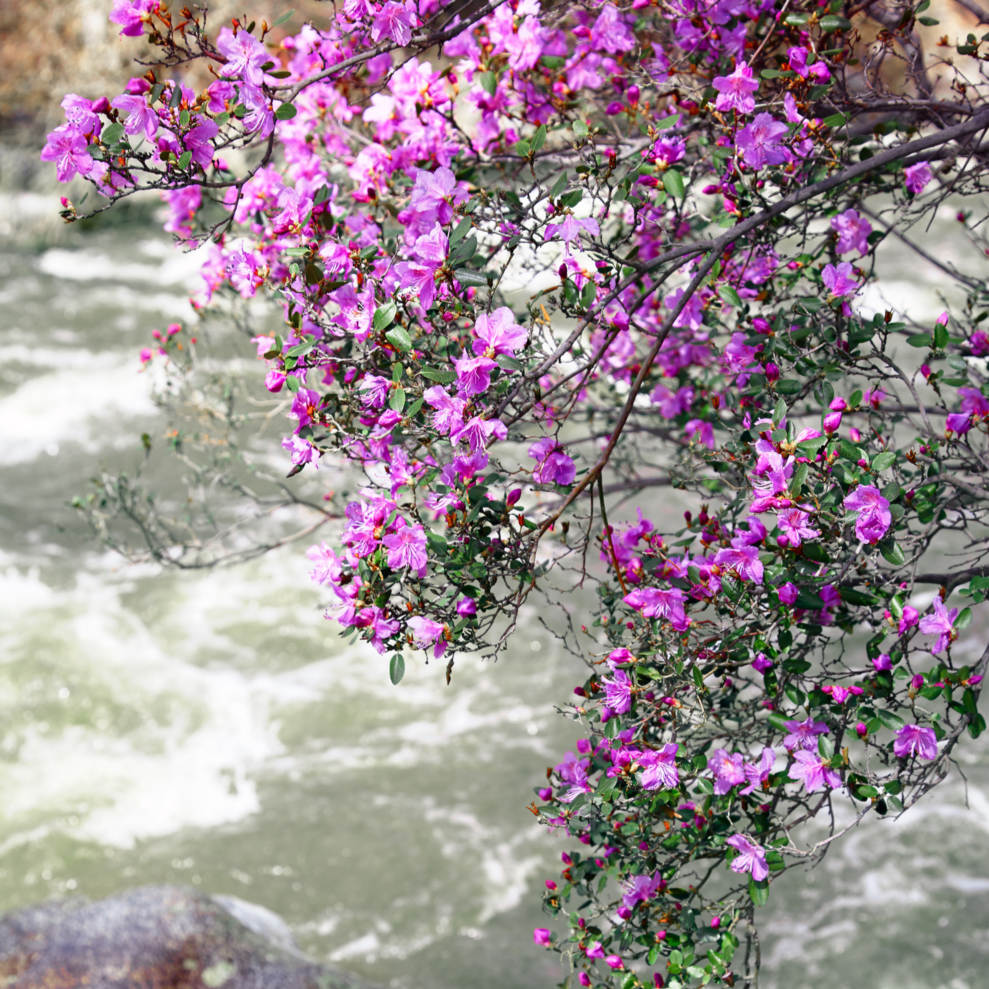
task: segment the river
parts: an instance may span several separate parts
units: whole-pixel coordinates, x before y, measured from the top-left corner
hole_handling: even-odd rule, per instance
[[[97,545],[69,506],[101,461],[118,466],[139,460],[139,435],[163,428],[136,355],[153,327],[192,315],[187,299],[197,266],[151,227],[136,225],[91,233],[69,232],[56,246],[0,247],[0,699],[0,909],[72,893],[98,897],[143,882],[180,882],[262,903],[285,917],[304,950],[400,989],[548,989],[561,977],[550,956],[531,946],[531,930],[546,923],[538,907],[541,882],[557,872],[560,840],[543,832],[524,808],[549,765],[577,738],[554,709],[583,675],[529,614],[507,655],[495,665],[462,658],[448,688],[440,664],[411,666],[398,688],[389,683],[385,662],[366,646],[343,646],[321,614],[322,597],[310,583],[301,546],[289,546],[234,569],[180,573],[127,565]],[[814,873],[784,876],[764,911],[764,985],[769,989],[976,989],[984,984],[989,958],[989,746],[967,745],[960,755],[969,790],[958,775],[898,823],[870,821],[840,844]],[[898,300],[906,293],[936,316],[938,277],[893,269],[882,288]]]

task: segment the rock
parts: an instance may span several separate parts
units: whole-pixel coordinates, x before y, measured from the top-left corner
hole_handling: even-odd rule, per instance
[[[0,986],[10,989],[241,989],[376,989],[372,984],[342,970],[314,962],[298,951],[287,924],[266,908],[232,897],[209,897],[192,888],[164,885],[139,887],[94,903],[83,897],[47,902],[0,916]]]

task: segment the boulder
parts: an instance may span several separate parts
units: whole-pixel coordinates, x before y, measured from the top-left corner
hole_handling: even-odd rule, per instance
[[[0,916],[0,986],[10,989],[257,989],[376,989],[372,984],[346,971],[314,962],[299,951],[285,922],[266,908],[232,897],[211,898],[193,888],[171,885],[137,887],[96,902],[80,897],[51,901]]]

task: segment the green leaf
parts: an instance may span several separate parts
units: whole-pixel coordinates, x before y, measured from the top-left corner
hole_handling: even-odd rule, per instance
[[[393,685],[397,685],[403,678],[405,671],[405,664],[404,659],[401,653],[396,653],[391,656],[389,667],[389,676]]]
[[[841,113],[836,113],[824,118],[822,122],[825,126],[832,128],[841,128],[847,121],[847,117]]]
[[[821,18],[819,22],[822,31],[827,32],[832,32],[838,30],[847,30],[852,26],[851,21],[843,17],[830,14]]]
[[[948,341],[948,330],[946,325],[939,323],[935,326],[933,337],[935,349],[943,351],[947,345]]]
[[[124,135],[124,125],[120,123],[113,123],[104,128],[101,134],[101,139],[104,145],[109,147],[120,141]]]
[[[560,203],[562,207],[573,207],[580,203],[582,199],[583,193],[581,189],[574,189],[560,197]]]
[[[465,268],[461,268],[454,271],[454,275],[463,287],[486,287],[488,283],[487,278],[483,273]]]
[[[894,731],[903,727],[905,723],[900,717],[885,709],[880,709],[876,712],[878,718],[884,727]]]
[[[528,142],[523,140],[518,142],[514,145],[514,150],[517,155],[524,158],[529,156],[531,148]]]
[[[401,351],[408,352],[412,350],[412,341],[406,329],[400,326],[396,326],[385,333],[385,338],[394,346]]]
[[[282,103],[274,112],[274,117],[279,120],[286,120],[294,118],[297,113],[296,107],[290,103]]]
[[[374,333],[379,333],[387,327],[393,322],[397,309],[397,305],[390,301],[377,308],[372,319],[372,328]]]
[[[749,884],[749,894],[753,902],[757,906],[763,906],[768,902],[769,892],[769,884],[767,880],[756,881],[750,877]]]
[[[876,455],[873,459],[871,465],[871,469],[876,472],[880,472],[886,470],[894,464],[896,460],[896,454],[891,451],[885,451]]]
[[[583,138],[589,136],[589,128],[585,122],[578,120],[573,123],[572,128],[575,135],[579,138]]]
[[[449,240],[449,245],[451,249],[461,240],[465,237],[472,227],[472,220],[468,217],[466,217],[459,222],[457,226],[451,234]]]
[[[909,346],[917,348],[927,348],[933,343],[930,334],[924,333],[910,335],[906,341]]]
[[[531,148],[533,152],[538,152],[545,143],[547,135],[547,130],[545,124],[539,126],[531,141]]]
[[[184,170],[189,167],[192,157],[192,151],[185,151],[178,160],[178,169]]]
[[[562,68],[566,65],[566,59],[558,56],[551,56],[543,55],[540,60],[543,65],[547,68],[554,70]]]
[[[940,20],[927,16],[923,16],[918,18],[919,23],[920,23],[924,26],[935,26],[940,24]]]
[[[430,368],[423,368],[421,372],[423,376],[433,381],[444,384],[449,384],[456,380],[457,376],[455,371]]]
[[[566,188],[568,180],[567,172],[564,172],[554,185],[550,193],[550,198],[555,199],[562,195]]]
[[[818,737],[818,751],[823,760],[830,760],[834,754],[834,745],[830,738],[823,734]]]
[[[503,354],[499,354],[495,358],[496,363],[503,369],[513,371],[521,371],[524,369],[522,363],[515,359]]]
[[[406,402],[406,392],[400,387],[391,390],[389,397],[389,406],[392,410],[400,413],[404,410]]]
[[[497,88],[497,78],[494,73],[490,72],[481,73],[477,76],[483,88],[489,95],[494,96]]]
[[[618,781],[616,777],[608,777],[602,774],[597,790],[598,795],[604,800],[610,799],[616,788]]]
[[[970,625],[972,618],[972,612],[971,608],[965,608],[958,615],[953,623],[956,630],[963,630]]]
[[[785,734],[789,734],[789,729],[785,723],[787,719],[783,716],[777,713],[771,713],[767,719],[770,724],[779,731]]]
[[[682,176],[678,171],[671,169],[664,174],[663,179],[663,184],[666,191],[674,198],[679,199],[683,197],[685,192],[685,188]]]
[[[270,27],[272,29],[286,23],[295,14],[295,9],[291,9],[279,17],[278,17]]]
[[[843,587],[839,589],[841,599],[855,606],[873,606],[883,603],[882,599],[875,595],[869,592],[847,587]]]
[[[589,280],[582,290],[580,296],[581,306],[586,309],[591,306],[595,299],[597,294],[597,287],[596,283]]]
[[[882,557],[893,566],[902,566],[905,562],[905,555],[902,549],[896,541],[885,542],[879,546]]]
[[[733,307],[739,308],[742,306],[742,302],[735,288],[731,286],[725,285],[720,288],[719,291],[722,300]]]
[[[285,381],[286,386],[290,392],[295,393],[299,391],[301,387],[301,383],[298,377],[294,375],[287,375]]]

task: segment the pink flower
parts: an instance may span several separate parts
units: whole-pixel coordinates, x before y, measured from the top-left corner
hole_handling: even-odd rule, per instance
[[[894,753],[899,758],[906,758],[912,755],[917,755],[921,759],[932,761],[937,758],[937,739],[934,730],[916,725],[905,725],[896,731],[897,738],[894,743]]]
[[[603,677],[601,681],[604,685],[606,702],[615,714],[627,713],[631,709],[633,684],[626,672],[622,670],[617,670],[613,678]]]
[[[480,416],[475,416],[462,425],[455,428],[451,431],[450,438],[452,443],[467,442],[472,452],[482,450],[493,440],[503,440],[507,438],[507,427],[500,419],[485,419]]]
[[[803,541],[820,536],[820,532],[809,525],[809,514],[800,508],[792,508],[777,513],[777,524],[781,534],[787,540],[786,544],[794,548],[799,547]]]
[[[638,756],[636,760],[639,765],[644,768],[641,779],[642,787],[647,790],[676,787],[679,781],[675,758],[679,745],[675,743],[666,743],[662,749],[648,751]]]
[[[859,512],[855,526],[856,535],[861,542],[874,545],[885,536],[892,522],[892,517],[888,500],[884,498],[876,487],[869,485],[859,485],[855,490],[844,498],[843,505],[846,510]]]
[[[891,658],[888,654],[882,653],[872,659],[873,666],[877,672],[881,672],[891,670],[892,666]]]
[[[501,306],[490,315],[480,314],[475,324],[475,333],[478,339],[473,343],[473,350],[475,354],[491,358],[499,354],[514,356],[516,351],[524,347],[528,334],[524,327],[517,324],[510,308]]]
[[[959,613],[958,607],[947,611],[941,598],[937,596],[934,600],[934,615],[928,615],[920,620],[919,628],[922,633],[936,635],[937,637],[931,648],[932,653],[936,654],[943,651],[949,644],[957,638],[957,633],[953,624]]]
[[[496,362],[486,357],[469,357],[465,355],[454,361],[454,367],[458,376],[458,386],[461,397],[468,398],[484,393],[491,385],[490,374],[498,366]]]
[[[588,958],[599,959],[605,958],[603,949],[600,942],[594,941],[586,950],[586,955]]]
[[[408,620],[408,628],[412,631],[414,648],[426,649],[434,644],[434,658],[440,658],[447,649],[447,643],[444,637],[445,627],[442,623],[420,616],[414,616]]]
[[[800,748],[794,755],[795,762],[788,770],[790,776],[803,782],[807,793],[817,792],[826,786],[835,789],[841,786],[841,780],[838,773],[824,764],[822,760],[817,754]]]
[[[143,132],[150,140],[157,131],[159,124],[157,113],[148,104],[147,100],[144,96],[122,95],[117,97],[111,102],[111,106],[125,113],[127,117],[124,127],[126,133],[132,136]]]
[[[421,525],[409,526],[405,524],[394,533],[384,536],[382,542],[386,549],[388,566],[394,570],[409,568],[417,573],[419,577],[425,577],[427,570],[426,537],[424,529]]]
[[[712,424],[704,420],[696,419],[692,419],[686,423],[685,430],[685,434],[692,439],[695,435],[699,442],[712,451],[715,447],[715,439]]]
[[[737,574],[740,579],[753,582],[758,585],[762,583],[764,570],[763,563],[759,560],[758,549],[754,546],[747,546],[740,548],[723,548],[716,553],[713,561],[724,570],[728,570]]]
[[[763,652],[759,652],[752,661],[752,665],[755,670],[760,673],[763,674],[774,666],[773,662]]]
[[[905,605],[899,622],[898,629],[899,634],[903,635],[912,627],[918,624],[920,617],[917,609],[909,605]]]
[[[217,48],[226,60],[220,74],[226,77],[239,77],[256,88],[262,84],[264,75],[260,67],[269,60],[268,54],[263,45],[247,31],[241,30],[235,34],[227,26],[220,30],[217,40]]]
[[[467,596],[458,601],[456,608],[457,613],[462,617],[469,617],[477,614],[477,609],[475,601]]]
[[[726,750],[720,748],[713,751],[708,760],[708,769],[712,772],[714,779],[714,794],[721,795],[728,793],[733,786],[746,782],[743,756],[738,753],[730,753]]]
[[[759,83],[753,76],[753,72],[746,62],[738,62],[731,76],[724,76],[716,77],[713,81],[713,85],[719,94],[716,101],[716,110],[721,111],[736,110],[741,113],[751,113],[755,107],[755,101],[751,94],[757,91]]]
[[[946,419],[946,432],[951,433],[956,433],[961,436],[965,434],[972,429],[973,422],[971,413],[954,413],[948,415]]]
[[[144,23],[151,21],[151,14],[157,10],[160,5],[159,0],[113,0],[113,9],[108,19],[112,22],[123,26],[119,36],[138,37],[142,36]]]
[[[563,240],[565,247],[565,256],[569,256],[570,243],[576,243],[577,249],[582,249],[580,238],[580,233],[582,229],[593,236],[598,236],[600,232],[599,225],[595,219],[577,219],[567,212],[562,223],[558,224],[551,223],[546,225],[546,239],[552,239],[558,236]]]
[[[781,141],[789,134],[788,125],[776,120],[770,113],[759,113],[750,123],[740,130],[737,136],[736,145],[739,153],[746,165],[757,171],[767,165],[777,165],[786,163],[791,157],[789,150],[781,145]]]
[[[758,763],[745,763],[743,768],[748,785],[738,792],[743,796],[752,793],[758,786],[767,781],[775,763],[777,753],[770,747],[764,747]]]
[[[822,688],[822,692],[831,697],[833,702],[840,705],[844,703],[850,696],[855,696],[860,695],[864,692],[862,687],[854,686],[848,688],[838,685],[827,685]]]
[[[822,280],[832,296],[836,298],[854,294],[858,288],[858,284],[854,277],[853,267],[850,262],[841,262],[836,266],[832,264],[826,265],[822,273]]]
[[[605,963],[611,968],[617,970],[623,969],[624,967],[622,960],[618,955],[610,955],[605,958]]]
[[[817,746],[816,736],[825,733],[829,733],[829,729],[825,723],[815,722],[811,717],[802,722],[788,721],[784,723],[790,734],[786,736],[783,743],[786,750],[792,752],[796,749],[807,750],[816,750]]]
[[[414,3],[401,4],[388,0],[374,18],[371,35],[373,41],[378,42],[385,36],[404,48],[411,40],[412,30],[418,23]]]
[[[731,870],[739,874],[750,873],[753,879],[758,882],[767,879],[769,870],[764,848],[741,834],[736,834],[729,838],[726,843],[741,853],[731,861]]]
[[[958,393],[962,400],[960,404],[961,411],[969,413],[975,418],[989,418],[989,400],[978,389],[967,387],[959,387]]]
[[[56,174],[59,182],[69,182],[77,174],[85,176],[90,174],[94,167],[94,160],[88,153],[88,143],[84,135],[68,123],[57,128],[47,136],[47,142],[40,156],[40,161],[56,161]]]
[[[853,250],[863,256],[868,253],[869,247],[867,239],[872,230],[872,225],[855,210],[849,209],[831,219],[832,229],[838,233],[836,248],[837,254],[843,254]]]
[[[798,588],[790,582],[786,582],[778,588],[777,592],[780,602],[788,606],[793,605],[796,600],[799,593]]]
[[[907,191],[915,195],[920,194],[932,178],[931,166],[926,162],[920,162],[904,169],[905,186]]]
[[[631,908],[641,901],[648,901],[659,891],[665,888],[666,884],[657,872],[652,877],[645,875],[637,875],[625,881],[623,885],[626,891],[623,896],[623,903],[625,907]]]
[[[535,928],[533,932],[533,938],[535,946],[551,946],[551,933],[549,929],[541,928]]]
[[[536,460],[537,464],[532,473],[533,481],[537,483],[552,483],[566,485],[573,483],[576,472],[574,461],[564,452],[563,448],[554,437],[544,437],[528,447],[528,456]]]
[[[685,631],[690,623],[690,619],[685,615],[683,593],[678,589],[664,590],[653,588],[636,589],[624,597],[624,602],[634,609],[640,611],[646,618],[666,618],[677,631]]]

